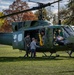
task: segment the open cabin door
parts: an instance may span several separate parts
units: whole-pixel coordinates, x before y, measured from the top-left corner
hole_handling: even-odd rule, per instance
[[[13,49],[20,49],[20,50],[24,49],[24,31],[16,31],[18,32],[14,32],[13,35]]]
[[[53,46],[53,28],[46,28],[45,31],[46,32],[45,35],[46,36],[45,41],[45,46],[48,48],[52,48]]]

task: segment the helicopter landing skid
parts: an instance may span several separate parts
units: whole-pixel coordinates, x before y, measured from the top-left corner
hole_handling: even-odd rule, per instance
[[[71,56],[73,52],[71,49],[71,51],[67,51],[67,52],[69,56],[69,57],[73,57]]]
[[[57,56],[52,56],[53,53],[50,54],[50,56],[47,56],[45,52],[41,52],[45,55],[41,57],[46,58],[55,59],[56,57]]]
[[[53,53],[50,54],[50,56],[47,56],[45,52],[41,52],[45,55],[42,57],[52,57],[52,55]],[[55,57],[59,57],[59,55],[57,53]]]
[[[43,53],[46,58],[47,56],[45,52],[41,52]]]

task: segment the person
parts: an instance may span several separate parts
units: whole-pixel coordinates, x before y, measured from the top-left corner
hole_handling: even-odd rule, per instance
[[[59,35],[63,37],[63,34],[61,29],[57,29],[53,31],[55,32],[54,33],[55,37],[57,37]]]
[[[39,33],[40,45],[41,46],[43,46],[45,41],[45,36],[43,31],[40,33]]]
[[[24,40],[25,42],[25,48],[26,52],[25,57],[27,56],[27,58],[30,51],[30,47],[31,39],[29,34],[28,33]]]
[[[40,47],[37,45],[36,44],[36,39],[34,38],[32,38],[32,41],[30,45],[31,55],[31,57],[35,57],[36,55],[36,47]]]
[[[44,44],[45,40],[45,36],[44,32],[41,32],[43,44]]]
[[[58,35],[62,36],[63,38],[63,34],[61,29],[58,30]]]
[[[64,38],[62,36],[58,35],[56,38],[56,42],[60,45],[64,45]]]

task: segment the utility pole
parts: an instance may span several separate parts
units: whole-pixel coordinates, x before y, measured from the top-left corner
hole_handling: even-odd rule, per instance
[[[58,1],[58,25],[61,25],[60,14],[59,15],[60,9],[60,1]]]

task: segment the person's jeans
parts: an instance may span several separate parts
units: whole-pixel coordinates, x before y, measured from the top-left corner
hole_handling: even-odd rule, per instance
[[[35,57],[36,55],[36,50],[35,49],[31,49],[31,57]]]

